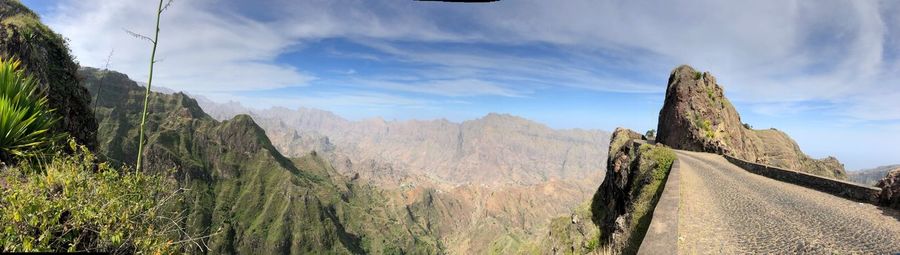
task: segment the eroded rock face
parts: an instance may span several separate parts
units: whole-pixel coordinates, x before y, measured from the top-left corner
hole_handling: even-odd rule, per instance
[[[625,213],[625,206],[628,199],[628,195],[630,176],[633,168],[632,163],[634,162],[633,147],[631,140],[641,138],[640,134],[631,130],[623,128],[617,128],[612,135],[610,144],[606,175],[603,182],[598,189],[594,196],[592,206],[593,215],[591,216],[594,223],[601,227],[601,239],[607,239],[611,234],[615,232],[616,226],[615,222],[617,217]]]
[[[900,167],[891,171],[881,180],[875,185],[883,190],[882,191],[879,196],[880,203],[883,205],[895,208],[900,209]]]
[[[600,241],[620,252],[625,249],[633,231],[629,226],[634,203],[636,198],[642,190],[642,186],[648,183],[645,178],[641,178],[640,167],[642,163],[639,145],[631,141],[643,138],[639,133],[623,128],[617,128],[613,133],[610,144],[606,175],[604,180],[593,197],[591,205],[592,220],[600,229]]]
[[[742,122],[738,113],[726,97],[722,88],[716,81],[715,77],[707,72],[700,73],[686,64],[673,69],[669,79],[664,105],[659,114],[657,141],[677,149],[708,152],[730,155],[751,161],[838,179],[847,179],[843,165],[834,157],[819,160],[813,159],[802,152],[797,144],[786,134],[775,129],[753,130]]]

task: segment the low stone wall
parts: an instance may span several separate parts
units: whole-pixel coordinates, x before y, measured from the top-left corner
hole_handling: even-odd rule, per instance
[[[881,189],[873,187],[869,187],[845,181],[828,178],[805,173],[751,162],[725,155],[724,157],[731,163],[748,171],[753,173],[786,182],[810,188],[835,195],[855,200],[876,204]]]

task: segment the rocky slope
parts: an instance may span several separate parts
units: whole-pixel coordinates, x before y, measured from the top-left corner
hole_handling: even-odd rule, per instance
[[[626,128],[618,128],[614,131],[610,144],[606,176],[594,195],[591,204],[592,221],[600,228],[599,241],[615,253],[635,254],[647,230],[656,204],[662,192],[664,184],[676,156],[672,150],[662,145],[632,142],[643,137],[639,134]]]
[[[873,186],[886,176],[890,172],[896,169],[900,169],[900,164],[894,165],[881,166],[874,168],[848,172],[848,178],[852,181],[862,184]]]
[[[97,124],[89,106],[91,99],[89,93],[78,84],[77,75],[78,66],[74,61],[63,37],[57,34],[41,23],[37,15],[19,2],[10,0],[1,0],[0,5],[0,58],[15,58],[20,60],[27,73],[39,81],[41,87],[47,95],[49,106],[55,110],[61,119],[53,132],[66,132],[75,138],[77,142],[92,148],[96,145],[96,134]]]
[[[689,66],[683,65],[673,70],[669,78],[664,105],[659,114],[657,141],[678,149],[726,154],[752,161],[779,167],[801,171],[832,178],[843,179],[847,178],[842,164],[835,158],[813,159],[802,152],[797,144],[786,134],[775,129],[755,130],[741,122],[740,116],[726,97],[722,88],[709,72],[700,73]]]
[[[571,210],[590,197],[594,188],[602,179],[608,137],[605,132],[581,130],[553,130],[543,125],[510,115],[490,114],[480,119],[458,123],[443,120],[423,121],[386,121],[378,118],[359,121],[349,121],[325,111],[302,108],[295,110],[280,108],[261,110],[246,109],[235,103],[221,104],[201,100],[199,104],[219,118],[227,118],[239,113],[249,113],[267,131],[276,147],[287,155],[299,155],[314,150],[330,160],[341,173],[386,189],[400,192],[411,208],[431,224],[452,253],[465,254],[489,252],[510,253],[526,248],[530,240],[545,233],[552,218],[569,214]]]
[[[409,209],[393,199],[398,196],[372,186],[358,183],[337,173],[328,162],[315,153],[306,153],[289,160],[277,151],[264,132],[249,116],[243,115],[221,122],[206,115],[192,98],[180,93],[170,94],[152,93],[147,127],[148,139],[144,166],[147,171],[169,174],[187,191],[180,205],[188,217],[182,222],[191,237],[211,236],[200,245],[209,254],[303,254],[313,252],[346,253],[439,253],[442,247],[426,224],[410,217]],[[86,68],[81,71],[84,86],[94,92],[103,76],[102,100],[98,101],[97,118],[100,122],[99,135],[99,151],[115,162],[133,164],[136,151],[137,129],[144,90],[123,74]]]
[[[892,208],[900,209],[900,168],[892,170],[886,174],[886,176],[879,181],[875,186],[882,189],[882,191],[879,195],[880,203],[885,206],[894,207]]]

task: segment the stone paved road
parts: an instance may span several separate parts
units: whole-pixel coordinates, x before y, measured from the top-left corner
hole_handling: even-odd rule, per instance
[[[678,227],[678,251],[682,254],[729,254],[752,253],[789,254],[803,253],[826,254],[845,254],[849,253],[880,254],[900,253],[900,218],[897,211],[860,203],[810,189],[778,181],[750,173],[727,162],[723,157],[713,154],[678,151],[681,175],[681,198]]]

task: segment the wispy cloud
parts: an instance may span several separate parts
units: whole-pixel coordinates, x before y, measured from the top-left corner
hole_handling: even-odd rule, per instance
[[[224,90],[235,90],[305,85],[315,77],[291,66],[277,63],[273,60],[296,43],[295,39],[262,22],[246,18],[240,14],[214,9],[216,1],[199,0],[195,1],[178,1],[164,13],[158,56],[157,77],[159,83],[170,87],[193,91]],[[130,75],[137,80],[146,80],[150,52],[148,42],[134,38],[125,33],[125,29],[144,35],[152,35],[155,7],[152,2],[137,0],[110,1],[88,0],[60,2],[52,16],[45,17],[45,21],[58,32],[70,39],[70,47],[81,63],[90,66],[101,66],[110,50],[115,49],[111,68]]]
[[[682,62],[713,72],[735,100],[761,106],[752,108],[768,115],[782,112],[831,111],[834,116],[862,120],[900,120],[900,115],[886,109],[900,109],[900,85],[900,1],[797,1],[771,0],[742,2],[703,0],[654,2],[636,1],[506,1],[489,5],[459,5],[405,1],[308,1],[264,0],[249,4],[238,1],[180,0],[164,17],[161,43],[160,84],[190,91],[243,91],[307,85],[321,78],[341,79],[361,92],[392,91],[459,98],[477,96],[526,97],[559,87],[629,93],[662,93],[667,72]],[[147,45],[124,34],[123,28],[149,34],[153,20],[153,4],[138,0],[88,0],[60,2],[54,13],[45,19],[54,29],[71,39],[72,50],[84,65],[100,66],[111,49],[115,49],[114,67],[142,80],[148,58]],[[333,37],[365,46],[373,52],[327,49],[337,57],[372,61],[387,65],[400,63],[386,72],[373,74],[354,69],[337,78],[328,73],[316,73],[279,60],[286,55]],[[846,107],[802,107],[819,102]],[[260,16],[245,10],[249,7],[264,15]]]

